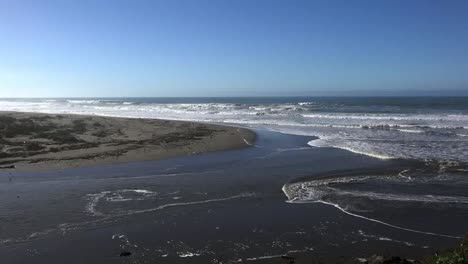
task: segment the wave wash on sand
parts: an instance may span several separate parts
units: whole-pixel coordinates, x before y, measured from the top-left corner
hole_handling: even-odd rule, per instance
[[[155,99],[105,100],[68,100],[10,101],[0,106],[11,110],[26,109],[36,112],[54,112],[53,118],[34,114],[9,113],[13,115],[35,116],[31,124],[26,117],[13,121],[11,133],[20,128],[36,126],[35,132],[17,137],[3,137],[9,145],[8,155],[29,152],[33,158],[22,164],[46,164],[40,159],[41,152],[56,148],[60,154],[94,150],[90,143],[99,142],[98,150],[114,147],[124,147],[124,154],[110,157],[119,164],[62,170],[25,171],[21,170],[0,170],[2,175],[0,208],[7,212],[4,223],[3,245],[0,249],[8,259],[39,259],[22,253],[26,250],[39,250],[43,257],[57,256],[42,249],[53,247],[64,253],[64,257],[81,255],[90,241],[99,241],[99,251],[89,253],[87,257],[97,263],[107,263],[106,259],[125,254],[123,259],[177,263],[182,259],[196,263],[277,262],[297,259],[297,263],[307,263],[319,257],[337,260],[336,252],[351,259],[365,258],[384,249],[396,254],[417,258],[452,243],[466,231],[466,214],[468,208],[466,150],[465,106],[450,108],[447,103],[434,109],[403,106],[377,106],[358,100],[339,103],[308,100],[286,102],[266,102],[256,97],[239,102],[182,102],[159,102]],[[139,155],[127,156],[135,150],[148,160],[153,158],[159,148],[172,151],[173,155],[203,152],[194,145],[203,146],[203,150],[216,150],[210,142],[229,143],[236,143],[235,147],[253,145],[247,130],[214,125],[208,123],[241,125],[257,129],[254,147],[153,161],[124,163]],[[194,120],[208,122],[198,123],[157,120],[153,118]],[[107,115],[146,118],[141,120],[101,117]],[[86,159],[77,159],[75,164],[87,166]],[[65,146],[60,138],[77,141]],[[24,145],[21,136],[36,143]],[[86,114],[95,116],[70,116],[63,113]],[[73,241],[84,241],[77,248]],[[24,159],[19,155],[8,159]]]
[[[0,100],[0,110],[9,111],[23,111],[62,114],[80,114],[140,118],[150,118],[235,124],[255,128],[264,128],[289,134],[315,136],[320,138],[309,143],[314,146],[342,148],[357,153],[380,158],[406,158],[422,160],[438,160],[463,161],[468,160],[468,115],[468,103],[461,98],[319,98],[280,98],[126,98],[114,99],[47,99],[27,100],[23,99],[11,100]]]

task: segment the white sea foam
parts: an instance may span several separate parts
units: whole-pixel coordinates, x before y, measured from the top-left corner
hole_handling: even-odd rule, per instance
[[[158,205],[160,206],[145,209],[121,211],[117,214],[107,213],[106,214],[96,209],[100,201],[102,201],[105,197],[104,201],[111,202],[123,202],[135,200],[147,200],[158,193],[146,190],[134,189],[122,189],[124,190],[108,191],[103,191],[98,193],[85,195],[88,201],[85,206],[85,212],[93,216],[120,216],[147,213],[161,210],[166,208],[173,207],[193,205],[225,201],[247,197],[250,197],[254,195],[253,193],[244,193],[230,197],[210,199],[198,201],[173,203]],[[124,194],[129,192],[133,192],[140,195],[143,195],[143,197],[125,197]],[[181,198],[179,195],[175,197],[169,197],[176,201]]]
[[[124,192],[133,192],[143,194],[154,194],[154,192],[152,191],[141,189],[125,189],[121,191]]]
[[[279,258],[285,255],[281,254],[277,254],[279,255],[270,255],[255,257],[246,258],[246,261],[265,260],[263,259],[266,259]]]
[[[317,138],[319,139],[315,139],[308,142],[308,145],[315,147],[333,147],[342,149],[347,150],[354,153],[368,156],[384,160],[390,159],[394,159],[395,157],[390,156],[373,152],[368,148],[363,147],[361,143],[360,147],[346,146],[338,144],[328,143],[331,141],[330,138]]]
[[[161,103],[127,100],[80,99],[61,100],[10,100],[0,99],[0,110],[9,111],[38,112],[60,114],[81,114],[120,117],[152,118],[235,124],[241,124],[250,127],[268,129],[291,134],[314,136],[321,138],[309,144],[313,146],[341,148],[357,153],[385,159],[392,158],[406,158],[424,160],[428,159],[445,160],[468,160],[468,134],[465,130],[468,126],[468,115],[463,113],[428,111],[418,111],[405,113],[397,112],[372,112],[374,108],[360,108],[360,112],[353,112],[353,108],[342,107],[338,104],[309,101],[294,103],[259,103],[255,104],[217,103]]]
[[[362,230],[358,230],[358,234],[366,238],[369,238],[381,241],[388,241],[396,243],[403,244],[407,246],[415,246],[415,244],[411,242],[398,240],[383,236],[379,236],[367,234],[363,231]]]
[[[342,195],[358,197],[365,197],[374,200],[383,200],[405,202],[413,202],[436,203],[449,203],[468,204],[468,197],[458,196],[451,196],[433,195],[429,194],[425,195],[411,195],[405,194],[383,193],[372,192],[356,191],[347,191],[339,190],[335,188],[328,187],[328,189],[334,191],[334,193],[338,195]]]
[[[404,170],[400,172],[399,171],[398,176],[405,179],[409,181],[413,181],[413,178],[410,176],[406,176],[408,175],[404,174],[410,170]]]
[[[16,238],[0,239],[0,245],[15,243],[22,243],[48,235],[56,232],[60,232],[63,234],[67,232],[80,229],[89,225],[95,225],[98,223],[106,223],[117,217],[129,216],[137,214],[148,213],[157,211],[172,207],[186,206],[219,202],[251,197],[255,195],[254,193],[243,193],[236,195],[222,198],[218,198],[182,203],[176,203],[164,204],[157,207],[141,210],[119,211],[112,214],[105,214],[96,210],[96,206],[103,197],[112,193],[111,191],[103,191],[99,193],[86,195],[87,202],[85,206],[85,212],[94,216],[99,216],[101,217],[88,221],[73,223],[66,223],[60,224],[55,228],[48,228],[40,231],[32,232],[31,234],[21,238]],[[120,239],[121,241],[128,242],[129,246],[137,247],[137,245],[131,245],[125,235],[119,234],[115,234],[110,238],[115,239]]]
[[[320,203],[332,206],[344,213],[348,215],[394,228],[406,231],[423,234],[457,239],[461,238],[460,236],[450,235],[424,231],[413,229],[391,224],[380,220],[367,217],[354,213],[337,203],[329,201],[330,197],[340,197],[348,195],[378,199],[405,202],[424,202],[447,203],[468,203],[468,197],[437,196],[435,195],[413,195],[395,194],[355,191],[343,191],[329,186],[338,183],[348,183],[356,181],[363,181],[374,177],[366,176],[359,177],[347,177],[315,180],[307,182],[302,182],[286,184],[282,187],[282,191],[286,195],[288,203]]]
[[[210,199],[198,201],[186,202],[174,203],[164,204],[153,208],[138,210],[132,210],[125,213],[125,214],[130,215],[136,214],[153,212],[172,207],[184,206],[201,204],[217,202],[225,201],[242,198],[249,197],[253,196],[255,194],[251,193],[244,193],[242,194],[241,194],[225,198],[220,198]]]
[[[102,102],[99,100],[67,100],[68,103],[77,104],[96,104]]]
[[[108,202],[123,202],[135,200],[144,200],[151,196],[157,195],[157,193],[152,191],[141,189],[121,189],[123,190],[108,191],[104,191],[97,193],[93,194],[89,194],[85,197],[89,200],[85,206],[85,212],[91,215],[96,216],[104,216],[105,214],[97,210],[96,208],[99,202],[104,198]],[[144,196],[142,197],[135,197],[131,196],[131,197],[126,196],[126,193],[133,193]]]
[[[330,205],[336,208],[346,214],[369,221],[384,225],[390,227],[398,229],[415,233],[423,234],[428,235],[443,237],[458,239],[459,239],[463,238],[460,236],[456,236],[444,234],[440,234],[436,233],[417,230],[403,227],[391,224],[375,219],[366,217],[356,214],[348,212],[337,204],[332,203],[321,200],[317,201],[316,202],[325,204]]]
[[[453,204],[468,204],[468,197],[462,196],[437,195],[433,194],[413,194],[380,192],[376,192],[356,190],[345,190],[339,189],[338,184],[344,184],[358,182],[363,183],[369,180],[374,180],[378,178],[384,180],[392,176],[348,176],[346,177],[336,177],[324,179],[320,179],[300,182],[285,184],[282,189],[283,191],[290,201],[315,201],[323,199],[326,196],[340,196],[363,197],[375,200],[382,200],[406,202],[442,203]],[[399,175],[403,173],[400,171]]]
[[[311,251],[312,251],[315,249],[311,247],[306,247],[302,249],[296,249],[290,250],[286,252],[283,254],[268,255],[256,257],[251,257],[244,259],[247,261],[251,261],[268,259],[279,258],[284,257],[289,255],[287,254],[300,253],[306,252]]]
[[[103,214],[95,209],[100,199],[104,197],[111,192],[107,191],[104,191],[99,193],[93,194],[87,194],[88,202],[85,207],[85,211],[90,214],[96,216],[102,216]]]
[[[201,253],[187,252],[180,252],[178,253],[177,253],[179,257],[184,258],[190,257],[194,257],[201,256]]]
[[[424,133],[424,132],[423,130],[419,130],[403,129],[396,129],[401,132],[412,133]]]

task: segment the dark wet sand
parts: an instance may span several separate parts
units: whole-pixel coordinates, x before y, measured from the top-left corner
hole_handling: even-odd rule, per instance
[[[441,248],[456,245],[456,239],[420,234],[397,229],[345,214],[332,206],[318,203],[295,204],[287,203],[281,188],[285,183],[306,177],[343,170],[401,168],[413,166],[412,162],[398,161],[383,161],[336,149],[306,147],[310,138],[258,131],[256,147],[160,160],[49,171],[0,171],[0,254],[2,263],[289,263],[294,258],[295,263],[357,263],[358,259],[376,254],[387,256],[398,255],[410,258],[419,258]],[[431,231],[462,235],[468,231],[462,220],[467,218],[466,210],[450,216],[443,208],[394,208],[386,213],[374,213],[373,216],[399,225]],[[391,217],[398,213],[405,217]]]

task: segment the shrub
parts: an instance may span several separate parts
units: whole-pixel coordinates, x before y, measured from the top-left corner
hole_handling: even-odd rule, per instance
[[[73,127],[72,129],[77,133],[82,133],[86,132],[87,128],[86,127],[86,122],[80,119],[76,120],[73,120]]]
[[[93,136],[103,138],[101,137],[106,137],[108,135],[106,131],[105,130],[102,130],[98,131],[92,134]]]
[[[24,145],[26,151],[38,151],[43,149],[44,147],[40,144],[37,142],[29,142],[25,144],[25,147]]]
[[[80,140],[72,134],[72,130],[68,129],[60,129],[55,131],[46,133],[42,133],[38,134],[39,137],[46,138],[54,141],[61,144],[69,144],[78,143],[82,141]]]
[[[425,261],[425,263],[432,264],[468,264],[468,235],[456,248],[452,250],[448,250],[437,254],[436,255],[429,258]]]

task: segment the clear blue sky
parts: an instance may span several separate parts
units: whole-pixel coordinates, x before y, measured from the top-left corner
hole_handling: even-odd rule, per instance
[[[286,0],[282,1],[242,0],[181,0],[152,1],[126,0],[56,0],[0,0],[0,97],[135,96],[216,96],[283,95],[352,94],[356,91],[367,91],[374,94],[433,91],[440,93],[468,90],[468,1],[372,0],[340,1]]]

